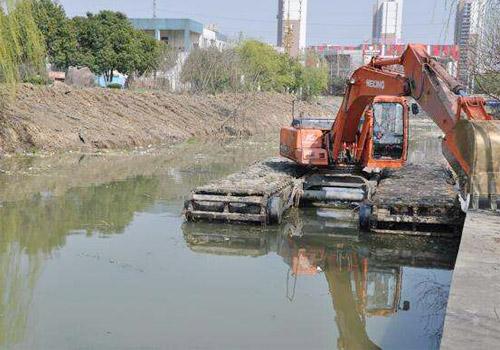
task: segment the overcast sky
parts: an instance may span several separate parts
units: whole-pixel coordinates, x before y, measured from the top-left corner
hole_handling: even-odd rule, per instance
[[[180,18],[191,18],[206,24],[215,23],[220,31],[230,36],[234,36],[241,31],[247,36],[260,39],[274,44],[276,40],[276,28],[277,0],[157,0],[157,17]],[[345,44],[358,44],[371,40],[372,10],[374,0],[309,0],[307,45],[324,43]],[[403,38],[404,42],[416,42],[437,44],[452,43],[454,18],[450,13],[450,4],[453,0],[405,0],[404,5],[404,13]],[[96,12],[102,9],[111,9],[123,12],[130,17],[152,17],[153,0],[59,0],[69,16],[83,15],[87,12]]]

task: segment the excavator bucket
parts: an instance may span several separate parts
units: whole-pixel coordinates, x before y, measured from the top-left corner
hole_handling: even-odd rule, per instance
[[[460,120],[457,124],[454,130],[454,137],[459,152],[462,156],[469,168],[467,189],[471,197],[471,205],[473,209],[482,208],[497,210],[500,198],[500,121],[491,120],[489,121],[480,121]]]

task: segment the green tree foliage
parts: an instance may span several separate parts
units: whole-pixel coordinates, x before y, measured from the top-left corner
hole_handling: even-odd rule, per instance
[[[42,35],[39,31],[33,16],[33,9],[31,0],[22,0],[18,1],[10,0],[6,2],[6,7],[0,10],[0,88],[1,102],[5,103],[5,98],[14,96],[15,90],[15,84],[21,80],[31,79],[38,75],[44,75],[44,68],[45,49]]]
[[[243,42],[238,48],[238,52],[241,57],[242,62],[245,69],[245,81],[252,86],[256,86],[263,90],[271,90],[277,88],[277,73],[280,68],[280,60],[279,55],[273,48],[266,44],[255,40],[249,40]]]
[[[134,29],[125,15],[118,12],[102,11],[96,15],[88,13],[86,17],[78,17],[73,19],[78,45],[76,60],[77,64],[88,66],[93,72],[104,75],[108,82],[112,80],[114,70],[124,74],[143,73],[156,69],[160,57],[162,44],[149,37],[145,34]]]
[[[66,69],[70,66],[88,66],[95,74],[103,74],[108,81],[112,81],[113,71],[118,71],[124,74],[136,74],[141,75],[157,69],[165,45],[155,40],[144,32],[135,29],[124,14],[118,12],[104,11],[94,15],[89,13],[84,17],[67,18],[63,7],[51,0],[36,0],[33,6],[33,12],[36,23],[45,40],[49,61],[60,69]]]
[[[199,49],[193,51],[184,65],[181,77],[182,81],[191,85],[192,91],[197,92],[216,93],[226,91],[255,90],[298,93],[303,92],[302,96],[308,99],[326,91],[328,82],[328,72],[323,62],[318,57],[310,66],[304,67],[299,60],[278,52],[272,47],[264,43],[254,40],[243,41],[236,49],[217,50],[217,48]]]
[[[340,77],[332,77],[329,81],[329,89],[330,94],[337,96],[341,96],[345,93],[346,85],[346,78]]]
[[[301,80],[301,84],[303,91],[303,95],[305,99],[310,99],[323,93],[326,92],[328,85],[328,73],[325,67],[305,67],[302,72]]]
[[[287,55],[278,53],[275,49],[268,45],[259,41],[253,40],[249,40],[243,42],[237,49],[242,61],[245,77],[245,81],[250,88],[257,88],[266,91],[272,90],[281,92],[294,90],[298,87],[297,80],[301,68],[299,62],[291,58]]]
[[[44,37],[50,63],[61,69],[65,69],[75,63],[77,44],[76,33],[72,22],[68,19],[62,6],[53,2],[52,0],[38,0],[33,4],[34,17],[39,29]]]
[[[135,31],[135,39],[139,46],[138,57],[135,68],[135,72],[140,76],[147,73],[157,70],[162,60],[167,49],[165,44],[157,41],[157,40],[146,33],[141,31]]]
[[[300,76],[300,85],[302,89],[303,98],[308,100],[327,91],[329,79],[328,69],[323,59],[314,53],[311,52],[306,54],[305,58],[306,66],[302,70]]]
[[[281,92],[302,92],[303,96],[308,99],[318,95],[326,91],[328,83],[328,74],[325,64],[317,57],[305,57],[306,66],[305,67],[296,59],[292,58],[286,54],[280,54],[270,46],[264,43],[254,40],[250,40],[242,43],[237,49],[243,63],[243,70],[245,73],[245,80],[250,87],[257,87],[263,91],[271,90]]]
[[[486,94],[491,98],[498,100],[500,100],[500,71],[493,71],[488,73],[478,74],[475,76],[476,84],[478,93]],[[500,62],[499,64],[499,70],[500,68]]]

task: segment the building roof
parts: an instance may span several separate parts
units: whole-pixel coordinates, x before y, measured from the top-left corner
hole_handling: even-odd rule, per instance
[[[189,19],[159,18],[131,18],[130,21],[135,28],[143,30],[188,30],[195,33],[203,34],[203,24],[199,22]]]

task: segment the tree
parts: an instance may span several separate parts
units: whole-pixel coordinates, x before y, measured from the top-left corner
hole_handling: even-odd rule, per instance
[[[152,37],[145,33],[141,31],[136,31],[135,36],[136,36],[136,40],[139,45],[138,59],[136,63],[135,69],[136,73],[140,76],[144,74],[157,70],[160,64],[165,63],[164,60],[167,50],[167,46],[163,42],[159,42]]]
[[[156,69],[161,51],[160,47],[162,44],[135,29],[123,13],[108,11],[102,11],[95,15],[88,13],[86,17],[77,17],[73,19],[78,43],[78,49],[76,61],[87,66],[94,72],[98,74],[103,74],[108,82],[112,81],[114,71],[118,71],[124,74],[132,74],[136,72],[140,74]]]
[[[301,85],[303,89],[303,97],[308,100],[319,95],[323,93],[327,90],[328,86],[328,74],[327,70],[323,67],[305,67],[302,72]]]
[[[77,41],[75,29],[72,22],[68,19],[62,6],[53,2],[52,0],[39,0],[34,3],[33,9],[35,21],[40,31],[43,35],[45,39],[45,43],[50,63],[60,69],[66,69],[70,66],[75,64],[77,47]]]
[[[266,91],[271,90],[281,92],[287,91],[290,92],[295,91],[298,87],[298,81],[302,68],[298,60],[292,58],[286,54],[280,54],[271,46],[256,40],[248,40],[242,42],[237,49],[238,55],[239,53],[244,68],[247,85],[253,89],[257,88]]]
[[[290,57],[288,54],[279,54],[279,68],[276,76],[277,90],[281,92],[283,91],[292,92],[298,92],[300,85],[300,78],[302,74],[304,68],[298,60]]]
[[[302,89],[303,98],[308,100],[323,93],[327,90],[329,81],[329,76],[327,67],[323,59],[316,54],[311,52],[308,52],[305,57],[306,67],[302,68],[300,79],[300,85]]]
[[[236,49],[220,50],[214,47],[206,49],[198,49],[191,52],[182,70],[181,79],[184,83],[189,83],[193,92],[201,92],[216,93],[226,91],[238,91],[242,90],[259,91],[258,90],[297,93],[302,90],[304,98],[309,99],[325,91],[328,83],[328,73],[324,64],[319,58],[309,67],[304,67],[299,60],[278,52],[267,44],[254,40],[243,41]]]
[[[11,0],[6,2],[5,13],[3,7],[0,7],[0,80],[1,86],[0,91],[1,103],[5,103],[5,97],[10,97],[14,96],[16,90],[14,85],[21,80],[26,80],[45,73],[44,65],[45,49],[42,35],[38,29],[33,17],[32,2],[28,0],[15,1]]]
[[[469,63],[474,81],[475,92],[486,94],[490,97],[500,101],[500,0],[486,0],[483,5],[482,14],[483,12],[479,36],[472,41],[470,47]]]
[[[473,93],[480,93],[485,94],[494,99],[500,100],[500,4],[500,0],[477,0],[472,4],[473,11],[478,13],[477,17],[470,24],[470,34],[466,46],[462,48],[464,57],[463,57],[467,74],[463,81]],[[457,7],[458,0],[447,0],[450,7],[450,17],[453,9]]]
[[[239,57],[235,50],[231,49],[220,50],[214,47],[204,49],[196,49],[191,52],[182,69],[181,76],[182,83],[189,83],[193,92],[204,92],[213,94],[226,91],[236,91],[240,88],[241,67]]]
[[[243,66],[245,70],[245,79],[250,88],[255,88],[263,90],[273,90],[277,88],[279,84],[277,75],[280,68],[280,61],[279,54],[270,46],[264,43],[254,40],[244,41],[238,48],[237,51],[242,61]]]

